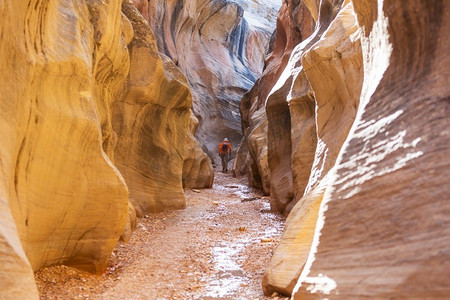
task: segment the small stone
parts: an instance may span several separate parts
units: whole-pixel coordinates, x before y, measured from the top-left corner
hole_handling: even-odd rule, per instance
[[[278,294],[279,293],[275,292],[270,296],[273,298],[278,296]]]
[[[242,226],[240,228],[239,226],[239,231],[243,232],[244,230],[245,232],[246,228]]]
[[[201,191],[197,189],[192,189],[192,191],[196,193],[200,193]]]
[[[268,243],[273,241],[273,239],[271,238],[261,238],[261,243]]]

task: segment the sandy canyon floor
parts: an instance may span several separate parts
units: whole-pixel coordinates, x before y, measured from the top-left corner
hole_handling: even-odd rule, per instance
[[[108,269],[103,275],[96,276],[63,266],[52,267],[41,270],[35,275],[40,293],[41,299],[266,299],[262,292],[261,281],[266,266],[279,240],[285,221],[284,217],[270,212],[269,198],[247,187],[246,181],[233,178],[230,174],[217,172],[213,188],[201,190],[185,190],[187,201],[187,208],[183,210],[148,215],[138,221],[137,229],[128,243],[119,243],[112,255]]]

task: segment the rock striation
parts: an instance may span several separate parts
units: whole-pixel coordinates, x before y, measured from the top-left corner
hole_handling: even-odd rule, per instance
[[[289,214],[284,234],[264,275],[263,290],[269,295],[276,291],[282,294],[293,295],[295,299],[375,297],[384,298],[443,297],[448,291],[447,269],[448,231],[442,220],[447,218],[449,191],[445,184],[450,168],[442,158],[448,154],[447,120],[449,89],[445,81],[450,72],[443,67],[450,59],[444,54],[449,42],[444,30],[450,21],[449,6],[443,1],[413,1],[405,5],[388,1],[323,1],[285,1],[280,11],[272,54],[268,57],[263,75],[241,101],[242,125],[245,136],[233,171],[239,176],[247,171],[250,184],[270,189],[272,209]]]
[[[212,184],[213,175],[211,162],[201,150],[193,137],[195,130],[195,118],[191,118],[192,99],[186,78],[168,57],[158,54],[155,37],[145,20],[130,1],[105,0],[67,1],[18,1],[6,0],[1,3],[0,42],[9,46],[0,48],[1,79],[0,120],[1,143],[0,148],[0,288],[2,299],[38,299],[32,271],[51,265],[64,264],[95,273],[103,271],[120,236],[126,241],[136,225],[136,217],[151,211],[184,207],[183,178],[187,186],[206,187]],[[185,148],[193,152],[184,157]]]
[[[196,136],[203,148],[210,157],[218,160],[217,153],[218,143],[226,136],[231,142],[233,147],[237,147],[242,137],[239,111],[239,102],[243,94],[250,89],[261,73],[264,63],[265,54],[272,34],[279,2],[274,0],[268,1],[247,0],[231,1],[227,0],[215,1],[158,0],[148,2],[148,12],[145,5],[140,5],[141,11],[149,15],[148,22],[155,33],[160,51],[164,53],[186,74],[192,91],[193,101],[193,111],[199,122],[199,126]]]
[[[238,151],[239,155],[235,162],[234,169],[237,176],[247,173],[250,185],[259,188],[263,189],[265,193],[269,194],[271,190],[271,175],[268,158],[268,123],[266,111],[266,100],[268,96],[280,77],[289,60],[292,51],[297,44],[301,42],[302,37],[308,37],[312,32],[314,28],[314,20],[303,3],[299,9],[290,2],[284,2],[280,9],[277,21],[275,40],[273,42],[270,53],[265,63],[265,68],[262,77],[258,79],[251,91],[244,95],[241,101],[240,108],[244,137],[241,143],[241,147],[248,148],[248,152],[244,151]],[[290,187],[292,186],[292,180],[289,174],[287,182],[282,183]],[[289,117],[286,121],[281,117],[279,118],[283,122],[289,121]]]
[[[448,49],[450,42],[446,29],[450,24],[450,4],[445,1],[410,1],[405,5],[391,1],[374,1],[354,0],[354,7],[360,29],[364,68],[364,79],[356,118],[339,156],[338,161],[320,207],[319,220],[310,254],[295,290],[295,299],[330,298],[445,298],[449,292],[449,271],[450,230],[445,221],[449,219],[449,197],[448,180],[450,173],[449,161],[442,158],[450,156],[449,121],[450,105],[449,70],[445,66],[449,65]]]
[[[185,151],[183,166],[183,173],[182,178],[183,188],[193,188],[197,189],[206,188],[211,188],[214,180],[214,171],[212,167],[212,162],[211,160],[202,149],[199,143],[195,137],[199,122],[191,110],[189,128],[186,136]]]
[[[330,3],[322,2],[319,15],[315,15],[313,9],[307,14],[309,8],[303,3],[304,14],[315,20],[317,29],[306,39],[296,45],[283,72],[267,98],[266,111],[269,121],[268,132],[269,162],[271,178],[271,205],[273,209],[287,214],[294,208],[288,219],[283,241],[279,246],[264,276],[264,288],[267,293],[278,291],[284,294],[290,294],[306,260],[311,246],[317,218],[317,212],[327,185],[329,174],[333,167],[356,114],[362,82],[362,58],[358,30],[351,3]]]
[[[131,22],[135,34],[129,45],[130,59],[130,71],[127,78],[124,96],[113,104],[113,127],[118,137],[117,145],[114,152],[115,163],[127,182],[130,193],[130,201],[134,204],[138,218],[150,212],[161,211],[167,209],[177,209],[185,207],[185,201],[182,185],[182,175],[184,156],[185,139],[190,117],[191,98],[185,77],[173,64],[169,59],[159,56],[155,38],[146,21],[132,3],[123,3],[123,11],[125,15]]]
[[[123,231],[127,215],[128,192],[124,180],[107,155],[111,134],[108,109],[128,72],[128,53],[121,29],[122,18],[118,1],[15,1],[5,0],[0,6],[3,17],[0,28],[2,45],[9,45],[0,49],[1,65],[0,75],[2,88],[0,118],[1,137],[0,154],[0,197],[2,205],[1,232],[1,282],[2,298],[38,298],[31,271],[54,264],[66,264],[93,272],[101,272],[106,266],[110,254]]]

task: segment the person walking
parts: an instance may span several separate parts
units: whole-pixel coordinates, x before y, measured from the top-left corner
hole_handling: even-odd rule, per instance
[[[228,162],[230,158],[231,154],[231,145],[226,137],[220,144],[219,146],[218,153],[221,159],[222,165],[222,172],[227,172],[228,170]]]

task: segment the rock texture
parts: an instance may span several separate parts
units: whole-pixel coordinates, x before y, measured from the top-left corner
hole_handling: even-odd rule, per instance
[[[186,78],[169,58],[158,55],[155,38],[146,22],[130,2],[110,1],[6,1],[0,2],[0,12],[4,17],[0,23],[0,42],[5,46],[0,49],[1,78],[0,121],[1,134],[0,155],[0,287],[2,299],[38,298],[32,272],[49,265],[64,264],[97,273],[102,272],[120,236],[127,241],[136,225],[136,216],[151,211],[184,207],[182,180],[185,148],[197,150],[186,159],[191,163],[184,176],[191,186],[211,186],[213,177],[211,163],[193,140],[194,126],[187,132],[191,116],[191,97]],[[128,189],[133,205],[128,201]]]
[[[349,299],[365,297],[385,298],[444,297],[448,292],[448,231],[445,223],[449,193],[445,180],[450,169],[443,157],[448,156],[448,119],[449,105],[448,70],[442,67],[450,60],[444,52],[450,42],[444,30],[450,21],[449,6],[442,1],[412,1],[407,5],[386,1],[321,1],[286,1],[280,11],[273,52],[266,62],[267,68],[252,90],[241,101],[242,123],[245,134],[243,143],[248,149],[248,155],[242,150],[235,164],[235,172],[238,176],[248,170],[249,182],[262,187],[263,178],[270,178],[271,208],[289,214],[283,237],[264,275],[263,290],[269,295],[276,291],[289,296],[294,290],[294,299],[341,298]],[[256,158],[266,146],[269,172],[256,163]],[[257,132],[260,143],[249,142]],[[288,38],[289,28],[293,34]]]
[[[220,0],[197,1],[177,0],[158,0],[148,2],[149,24],[156,34],[159,49],[172,59],[187,77],[192,90],[194,115],[199,119],[199,129],[196,135],[203,148],[212,159],[219,161],[217,154],[217,148],[220,141],[226,136],[231,142],[235,150],[240,142],[242,135],[238,110],[239,102],[243,94],[251,88],[256,78],[260,76],[263,67],[265,55],[273,29],[277,9],[281,3],[275,0],[267,1],[245,0],[236,1]],[[140,9],[147,12],[142,4]]]
[[[271,192],[272,208],[287,213],[296,205],[298,205],[288,219],[283,241],[278,248],[264,277],[264,287],[267,294],[275,291],[290,294],[308,256],[312,241],[319,207],[329,179],[328,175],[335,163],[340,150],[355,117],[362,83],[362,59],[360,42],[352,5],[345,3],[326,3],[324,0],[321,4],[321,13],[316,25],[317,29],[310,37],[295,47],[287,65],[267,100],[266,107],[269,123],[268,139],[269,147],[269,162],[272,177]]]
[[[394,1],[372,1],[354,0],[354,5],[360,28],[364,62],[364,80],[357,117],[339,157],[335,172],[322,202],[313,247],[296,289],[294,299],[307,299],[320,297],[335,298],[446,298],[449,293],[449,270],[450,230],[448,225],[450,192],[448,185],[450,166],[447,158],[450,154],[449,124],[450,102],[448,47],[450,40],[447,30],[450,24],[450,3],[443,1],[409,1],[407,6]]]
[[[268,123],[266,111],[266,100],[272,89],[280,77],[288,62],[293,49],[304,38],[308,37],[312,32],[314,28],[314,20],[304,4],[299,8],[288,1],[283,3],[277,20],[276,35],[272,47],[271,52],[266,61],[264,71],[262,76],[255,84],[251,91],[244,96],[241,101],[240,107],[244,137],[241,143],[242,147],[248,148],[248,153],[244,152],[240,152],[234,167],[236,175],[242,175],[247,173],[250,185],[255,187],[262,188],[269,195],[271,188],[271,174],[269,166],[268,153]],[[285,173],[288,177],[281,187],[276,182],[276,187],[281,188],[292,189],[292,179],[291,179],[290,171]],[[280,117],[281,122],[289,122],[289,118]],[[245,163],[245,167],[241,166]],[[283,128],[280,123],[280,128]]]
[[[205,188],[211,188],[214,180],[214,172],[211,160],[202,149],[199,143],[194,136],[198,126],[198,120],[191,110],[189,128],[186,136],[185,151],[183,167],[183,174],[182,179],[184,188],[194,188],[198,189]]]
[[[185,77],[173,64],[168,58],[161,58],[158,52],[154,35],[138,10],[130,3],[123,3],[123,11],[127,18],[131,21],[135,34],[129,46],[130,58],[130,71],[128,76],[125,95],[113,104],[113,127],[118,136],[118,141],[115,150],[115,163],[127,182],[130,193],[130,200],[133,204],[139,217],[149,212],[161,211],[167,209],[177,209],[185,207],[185,201],[182,185],[182,175],[184,156],[185,139],[190,117],[191,98]]]
[[[63,263],[94,272],[101,272],[106,266],[109,256],[124,228],[127,214],[128,191],[122,177],[101,146],[109,144],[110,125],[107,111],[111,100],[117,92],[128,71],[128,53],[122,35],[120,5],[117,1],[88,1],[84,2],[62,1],[13,1],[5,0],[0,5],[3,18],[0,27],[2,46],[0,52],[1,61],[0,84],[2,88],[0,118],[1,137],[0,154],[0,197],[2,205],[1,232],[1,259],[7,263],[1,265],[1,277],[8,276],[7,280],[1,280],[1,288],[7,298],[22,297],[29,298],[37,297],[30,271],[50,265]]]

